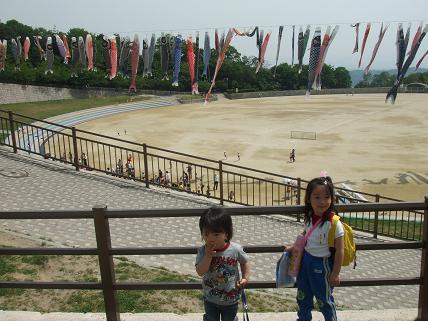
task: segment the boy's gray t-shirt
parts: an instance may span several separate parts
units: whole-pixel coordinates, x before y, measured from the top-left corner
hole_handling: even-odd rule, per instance
[[[239,301],[240,295],[240,291],[236,287],[236,282],[240,280],[238,266],[247,262],[248,260],[248,255],[243,250],[242,246],[232,241],[225,250],[215,253],[212,259],[209,270],[203,277],[202,283],[204,296],[207,301],[221,305],[230,305]],[[205,254],[205,246],[201,246],[198,250],[196,258],[196,266],[200,263]]]

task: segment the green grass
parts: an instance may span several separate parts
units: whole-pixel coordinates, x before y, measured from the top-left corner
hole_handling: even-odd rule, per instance
[[[378,222],[378,234],[386,235],[398,238],[404,239],[421,240],[422,238],[423,222],[413,221],[408,222],[404,221],[380,219]],[[369,232],[369,233],[374,231],[374,219],[350,218],[346,218],[345,222],[354,228],[357,229]]]
[[[9,111],[38,119],[44,119],[66,113],[103,106],[125,103],[132,101],[150,100],[150,97],[134,96],[110,96],[108,97],[97,97],[81,99],[72,99],[49,101],[35,102],[8,104],[4,104],[0,105],[1,110]],[[8,117],[4,113],[0,113],[4,117]],[[29,124],[34,121],[28,120]]]
[[[98,259],[94,256],[14,256],[0,256],[0,280],[43,280],[43,275],[49,275],[52,280],[59,281],[83,281],[100,282]],[[94,290],[43,290],[21,289],[0,289],[0,307],[5,310],[25,310],[38,311],[43,313],[56,311],[71,312],[105,312],[102,292]],[[198,290],[132,290],[130,291],[118,291],[117,295],[121,312],[137,313],[148,312],[157,312],[180,313],[203,312],[202,291]],[[201,282],[197,277],[177,273],[164,268],[152,268],[142,267],[124,257],[115,257],[115,273],[117,281],[136,282]],[[248,291],[247,295],[251,312],[267,312],[296,311],[296,306],[294,300],[288,300],[271,293],[260,291]]]

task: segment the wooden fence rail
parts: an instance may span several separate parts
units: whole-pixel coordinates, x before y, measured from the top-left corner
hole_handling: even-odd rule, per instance
[[[97,255],[99,259],[101,282],[51,282],[29,281],[0,281],[0,288],[55,289],[81,289],[102,290],[103,294],[107,321],[120,321],[119,305],[117,297],[117,290],[155,290],[200,289],[202,284],[195,282],[167,282],[159,283],[145,282],[116,282],[113,255],[120,255],[196,254],[198,247],[112,248],[109,224],[109,218],[133,218],[190,217],[201,216],[204,208],[183,209],[114,210],[109,210],[104,206],[94,206],[92,211],[44,211],[0,212],[0,220],[33,219],[94,219],[94,224],[97,244],[97,248],[0,248],[0,255]],[[428,321],[428,278],[427,249],[428,221],[424,218],[422,240],[409,242],[394,242],[357,244],[357,250],[422,249],[420,277],[396,278],[346,279],[341,281],[341,287],[352,286],[419,285],[418,321]],[[397,210],[424,211],[424,217],[428,216],[428,197],[424,203],[372,203],[345,205],[338,205],[338,210],[347,212]],[[304,212],[304,206],[246,207],[227,208],[232,216],[285,214],[297,216]],[[265,245],[261,246],[244,246],[245,251],[249,253],[278,253],[283,251],[283,247],[276,245]],[[248,284],[248,288],[256,289],[265,288],[275,288],[275,281],[253,281]]]

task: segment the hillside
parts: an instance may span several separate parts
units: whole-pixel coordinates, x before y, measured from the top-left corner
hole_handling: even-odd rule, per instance
[[[360,70],[353,70],[349,71],[350,77],[351,75],[352,87],[353,87],[361,81],[363,80],[364,71],[362,69]],[[387,72],[391,74],[396,74],[396,69],[391,69],[387,70],[377,69],[379,70],[374,69],[376,70],[370,70],[371,75],[376,75],[386,71]],[[407,73],[407,75],[409,75],[415,73],[420,73],[427,72],[428,70],[428,69],[424,68],[420,68],[416,71],[415,67],[410,67]]]

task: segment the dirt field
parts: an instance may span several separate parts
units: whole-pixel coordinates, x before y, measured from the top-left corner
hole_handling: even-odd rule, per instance
[[[350,96],[342,95],[314,96],[307,98],[302,96],[239,100],[234,101],[222,100],[205,105],[199,104],[184,105],[132,112],[100,119],[82,124],[78,128],[115,137],[117,133],[127,131],[125,139],[214,159],[224,159],[223,152],[227,153],[229,162],[272,172],[309,179],[319,175],[321,170],[326,170],[335,182],[344,182],[353,189],[411,201],[421,201],[428,192],[428,117],[426,113],[428,96],[423,94],[400,94],[395,105],[384,104],[385,94],[371,94]],[[291,131],[316,132],[316,140],[290,138]],[[296,162],[289,163],[289,153],[292,148],[296,148]],[[236,159],[239,151],[241,160]]]

